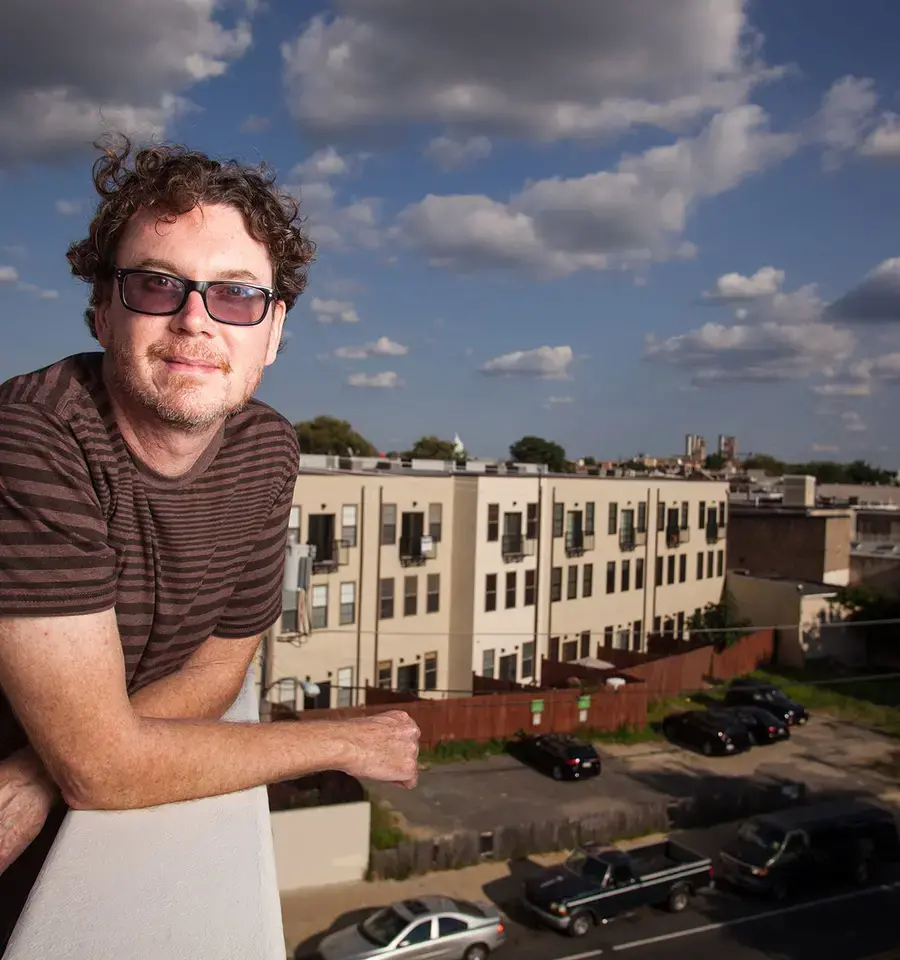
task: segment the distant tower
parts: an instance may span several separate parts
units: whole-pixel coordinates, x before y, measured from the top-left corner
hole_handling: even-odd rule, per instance
[[[735,462],[737,458],[737,438],[732,435],[719,435],[718,442],[718,454],[727,462]]]
[[[703,436],[692,434],[686,434],[685,439],[685,459],[693,461],[703,461],[706,457],[706,441]]]

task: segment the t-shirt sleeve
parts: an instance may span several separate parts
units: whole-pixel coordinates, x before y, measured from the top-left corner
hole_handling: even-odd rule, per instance
[[[250,559],[245,568],[213,633],[217,637],[238,639],[260,635],[278,620],[282,613],[283,583],[288,526],[296,480],[298,455],[293,445],[289,468],[284,482],[258,538]]]
[[[107,523],[83,452],[65,421],[35,404],[0,405],[0,616],[62,616],[100,612],[114,607],[116,600],[116,555],[108,541]]]

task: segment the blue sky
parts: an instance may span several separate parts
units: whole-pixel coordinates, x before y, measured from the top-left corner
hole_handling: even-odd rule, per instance
[[[141,0],[36,0],[0,17],[0,306],[6,317],[0,379],[93,346],[81,319],[86,290],[68,274],[64,249],[86,231],[92,206],[89,141],[108,127],[180,141],[213,154],[269,163],[301,198],[319,251],[308,291],[287,319],[291,337],[259,393],[293,421],[325,412],[348,419],[382,449],[402,448],[424,433],[461,437],[477,455],[496,456],[526,432],[560,441],[571,457],[677,453],[686,433],[737,434],[740,448],[797,459],[862,457],[900,468],[900,252],[900,72],[895,51],[900,5],[870,0],[665,0],[492,0],[337,0],[329,6],[280,0],[155,0],[152,13]]]

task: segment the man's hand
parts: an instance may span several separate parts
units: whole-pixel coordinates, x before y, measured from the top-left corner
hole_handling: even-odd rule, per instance
[[[37,836],[55,804],[60,800],[60,791],[46,773],[39,759],[30,747],[26,747],[0,763],[0,875],[12,863]]]
[[[345,722],[351,745],[350,757],[342,766],[343,771],[358,778],[399,783],[409,789],[416,787],[418,776],[418,760],[420,731],[417,725],[405,711],[391,710],[372,716]]]

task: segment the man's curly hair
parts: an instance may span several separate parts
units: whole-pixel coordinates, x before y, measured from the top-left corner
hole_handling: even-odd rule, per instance
[[[300,230],[299,203],[290,195],[275,188],[275,176],[263,165],[254,169],[233,160],[221,162],[180,145],[151,145],[134,150],[127,137],[118,137],[112,142],[94,144],[103,153],[93,164],[93,185],[101,198],[89,228],[89,237],[72,244],[66,253],[73,274],[93,286],[84,321],[96,339],[95,312],[97,305],[110,295],[118,246],[129,219],[142,208],[156,215],[166,223],[202,204],[225,204],[241,212],[250,235],[267,247],[273,268],[275,296],[290,310],[307,284],[307,265],[313,261],[315,246]]]

